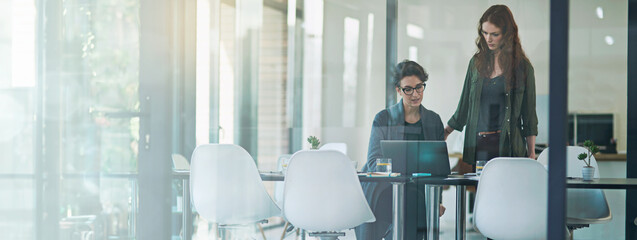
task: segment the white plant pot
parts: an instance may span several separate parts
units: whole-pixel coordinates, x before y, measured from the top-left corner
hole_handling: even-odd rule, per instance
[[[588,181],[592,181],[594,176],[595,168],[593,167],[584,166],[582,169],[582,174],[583,180]]]

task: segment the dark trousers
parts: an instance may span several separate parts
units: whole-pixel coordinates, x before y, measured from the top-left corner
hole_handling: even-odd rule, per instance
[[[500,133],[492,133],[494,134],[480,135],[477,136],[476,147],[476,161],[482,160],[484,161],[488,161],[496,157],[499,157],[499,147]],[[473,167],[475,173],[475,163]],[[471,204],[471,208],[473,208],[473,204]]]
[[[491,160],[492,158],[499,157],[499,149],[500,133],[495,133],[491,134],[483,135],[478,135],[476,141],[476,161],[482,160],[487,161]],[[474,169],[475,171],[475,164]]]

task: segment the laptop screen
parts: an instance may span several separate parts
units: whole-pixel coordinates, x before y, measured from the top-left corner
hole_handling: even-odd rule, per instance
[[[450,173],[450,167],[446,141],[418,141],[396,140],[381,140],[381,150],[384,156],[392,159],[392,171],[400,173],[404,176],[410,176],[414,173],[429,173],[433,176],[448,176]]]

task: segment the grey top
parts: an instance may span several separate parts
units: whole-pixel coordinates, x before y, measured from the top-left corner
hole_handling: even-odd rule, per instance
[[[484,80],[483,85],[477,128],[479,132],[488,132],[501,130],[502,124],[504,120],[505,110],[506,93],[505,78],[501,75],[494,78]]]
[[[424,135],[422,129],[422,125],[421,121],[423,120],[419,120],[415,123],[409,123],[405,121],[405,136],[404,140],[424,140]]]

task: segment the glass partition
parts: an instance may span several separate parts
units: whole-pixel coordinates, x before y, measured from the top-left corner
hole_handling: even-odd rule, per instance
[[[397,56],[396,63],[408,58],[421,64],[429,74],[421,105],[439,114],[445,125],[457,108],[470,59],[476,52],[478,19],[494,1],[441,1],[396,0],[396,25],[388,27],[388,1],[288,0],[190,0],[186,2],[163,1],[167,27],[158,32],[173,34],[174,43],[142,44],[140,19],[147,19],[151,8],[143,8],[143,0],[67,0],[57,1],[9,1],[0,12],[0,37],[0,64],[0,172],[0,232],[9,239],[48,239],[52,233],[55,239],[137,239],[139,162],[139,150],[148,148],[151,139],[172,138],[173,152],[187,155],[188,149],[178,149],[189,144],[230,143],[239,145],[248,151],[261,171],[280,171],[283,167],[281,160],[299,150],[311,148],[306,138],[316,135],[322,143],[344,143],[347,155],[360,172],[366,162],[373,119],[385,107],[387,86],[386,56]],[[626,141],[627,1],[571,1],[569,39],[568,139],[570,145],[579,145],[585,140],[594,138],[604,153],[598,157],[599,177],[625,177]],[[534,68],[538,127],[535,152],[539,153],[548,146],[549,74],[549,1],[506,1],[517,22],[522,47]],[[140,65],[165,67],[164,62],[142,63],[141,48],[156,50],[164,44],[173,46],[162,60],[176,64],[168,72],[174,88],[173,105],[195,102],[194,113],[183,113],[178,105],[162,109],[173,121],[160,136],[139,136],[149,112],[141,108],[155,99],[140,103],[140,90],[154,91],[140,85]],[[612,221],[575,231],[575,237],[620,238],[624,235],[625,191],[605,191],[614,216]],[[452,238],[455,218],[455,193],[446,189],[442,200],[448,211],[441,218],[442,238]],[[180,235],[182,183],[180,178],[172,182],[172,238]],[[447,140],[451,167],[459,168],[465,140],[464,132],[455,131]],[[216,229],[196,216],[192,228],[195,237],[203,239],[217,233]],[[265,227],[266,236],[280,236],[284,223],[282,218],[273,218]],[[397,34],[397,53],[386,53],[387,31],[394,27]],[[282,192],[281,184],[264,182],[268,193],[276,200]],[[187,76],[196,75],[196,88],[186,84]],[[196,17],[182,16],[192,14],[185,9],[196,4]],[[194,126],[179,125],[196,116]],[[153,160],[162,165],[171,158]],[[469,237],[483,237],[469,230]]]
[[[568,92],[568,145],[582,146],[584,141],[591,140],[601,149],[595,156],[598,167],[595,171],[596,176],[603,178],[626,178],[627,104],[627,77],[628,1],[604,1],[591,0],[587,1],[570,1]],[[626,192],[622,190],[603,190],[612,215],[612,220],[599,224],[590,224],[590,227],[574,230],[574,238],[609,238],[624,239],[625,235]],[[568,156],[567,173],[568,177],[582,177],[579,167],[585,164],[579,161],[575,170],[570,167],[572,156]],[[603,207],[596,204],[597,208]],[[575,172],[574,176],[570,172]]]
[[[0,109],[3,113],[0,117],[0,180],[2,187],[0,191],[0,230],[7,238],[16,239],[35,239],[36,219],[35,188],[36,182],[34,177],[36,161],[36,154],[33,150],[36,146],[36,121],[34,117],[37,111],[36,68],[35,40],[37,16],[34,1],[3,2],[0,17],[0,50],[3,54],[0,58]]]

